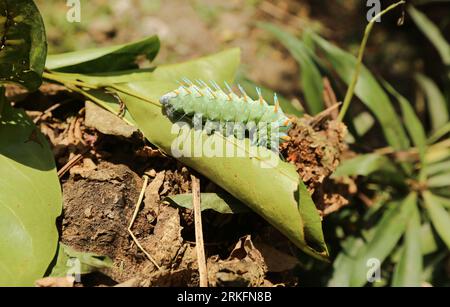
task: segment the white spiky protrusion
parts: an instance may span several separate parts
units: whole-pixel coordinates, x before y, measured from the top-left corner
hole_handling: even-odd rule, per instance
[[[210,80],[210,82],[214,88],[218,91],[221,91],[223,94],[223,91],[221,87],[217,84],[218,83],[213,80]]]
[[[189,79],[185,77],[184,78],[183,76],[182,81],[188,85],[189,86],[190,86],[194,85],[192,81]]]
[[[188,94],[192,94],[193,90],[199,94],[198,98],[207,95],[211,99],[215,99],[222,94],[226,96],[228,101],[232,101],[233,95],[239,98],[243,98],[245,102],[248,102],[250,96],[246,92],[243,87],[239,84],[237,84],[237,87],[241,95],[241,96],[235,93],[230,85],[224,80],[224,83],[226,90],[225,92],[216,81],[212,80],[209,81],[210,85],[204,81],[200,79],[196,79],[194,84],[189,78],[183,77],[181,82],[177,80],[180,85],[180,88],[184,90]],[[261,88],[256,86],[256,91],[258,96],[258,100],[261,105],[267,104],[263,97]],[[277,113],[280,109],[280,105],[277,93],[274,93],[274,112]],[[178,96],[181,93],[179,89],[172,92]]]
[[[200,96],[200,97],[204,96],[204,93],[201,91],[202,90],[195,85],[192,85],[192,87]]]
[[[279,108],[279,101],[276,93],[274,93],[274,112],[277,113]]]
[[[203,80],[197,79],[196,81],[199,85],[204,87],[205,88],[210,90],[210,88]]]
[[[226,87],[230,94],[234,93],[232,89],[229,84],[225,81],[224,82],[224,83]]]
[[[212,98],[217,98],[217,95],[214,93],[210,87],[208,87],[206,88],[209,93],[210,94]]]
[[[241,93],[243,97],[245,102],[249,101],[248,100],[247,96],[248,98],[248,96],[244,89],[243,88],[240,84],[238,84],[238,88]]]
[[[264,103],[264,98],[263,98],[261,89],[258,87],[256,87],[256,90],[259,97],[260,104],[263,105]]]
[[[191,90],[186,86],[183,85],[182,87],[186,92],[188,94],[192,94]]]

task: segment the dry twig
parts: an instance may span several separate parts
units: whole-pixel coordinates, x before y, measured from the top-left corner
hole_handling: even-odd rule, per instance
[[[208,287],[208,281],[206,261],[204,246],[202,226],[201,213],[200,185],[200,180],[191,174],[192,186],[193,206],[195,226],[196,248],[197,258],[199,270],[200,287]]]
[[[132,227],[139,211],[140,205],[143,199],[148,182],[148,176],[144,174],[144,181],[142,189],[137,202],[136,205],[130,224],[127,230],[135,243],[137,246],[147,257],[158,269],[159,270],[161,270],[161,268],[148,252],[144,249],[133,233],[132,231]]]

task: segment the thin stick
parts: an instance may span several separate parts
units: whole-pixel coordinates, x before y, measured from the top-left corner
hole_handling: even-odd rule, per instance
[[[140,205],[143,199],[145,192],[145,190],[148,184],[148,176],[144,174],[144,182],[137,202],[133,214],[130,224],[127,230],[135,243],[138,247],[147,257],[157,268],[159,270],[161,270],[161,268],[148,252],[144,249],[138,240],[135,236],[132,231],[132,227],[139,211]]]
[[[343,106],[339,114],[338,120],[342,121],[353,97],[354,91],[357,84],[358,79],[362,64],[362,61],[368,39],[371,31],[377,19],[381,17],[388,12],[400,5],[407,3],[403,0],[391,5],[387,8],[373,17],[365,29],[364,35],[358,54],[357,62],[355,68],[355,70],[344,100]]]
[[[74,98],[70,98],[58,103],[52,105],[44,111],[37,117],[33,120],[34,124],[37,124],[44,116],[60,107],[62,105],[69,102],[70,101],[74,100]]]
[[[191,174],[192,186],[193,203],[194,217],[195,226],[196,248],[197,258],[199,270],[200,287],[208,287],[208,281],[206,261],[204,246],[202,226],[201,213],[200,183],[199,179],[192,175]]]
[[[58,177],[61,178],[62,176],[82,159],[87,150],[86,150],[81,153],[76,155],[65,164],[57,173]]]

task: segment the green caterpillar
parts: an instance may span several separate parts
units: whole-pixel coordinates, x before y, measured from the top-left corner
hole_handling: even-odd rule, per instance
[[[266,147],[270,149],[278,149],[279,143],[289,140],[287,132],[291,126],[290,120],[281,110],[276,93],[274,97],[274,106],[270,105],[263,99],[260,88],[256,89],[259,96],[259,100],[252,100],[238,84],[242,96],[235,94],[226,82],[227,94],[216,82],[211,81],[213,89],[200,79],[196,84],[185,78],[179,87],[161,97],[160,101],[164,108],[165,114],[174,121],[186,118],[190,119],[195,127],[206,129],[211,133],[216,130],[226,136],[233,135],[240,139],[248,137],[254,145]]]

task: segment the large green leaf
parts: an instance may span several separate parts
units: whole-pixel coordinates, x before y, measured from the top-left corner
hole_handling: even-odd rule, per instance
[[[144,55],[148,60],[152,61],[159,51],[160,43],[157,36],[153,36],[142,40],[126,44],[100,48],[88,49],[60,54],[53,55],[49,55],[46,62],[46,68],[64,72],[89,73],[101,73],[132,69],[137,68],[136,59],[139,55]]]
[[[414,205],[412,216],[408,222],[405,234],[404,247],[403,245],[402,255],[396,267],[393,278],[392,285],[399,287],[417,287],[421,286],[422,270],[423,265],[422,260],[421,241],[419,238],[421,234],[420,215],[418,208]]]
[[[0,286],[31,286],[35,280],[43,276],[47,268],[55,255],[58,239],[58,233],[56,227],[56,218],[60,214],[62,206],[61,192],[52,153],[46,141],[45,137],[41,135],[31,121],[23,111],[12,109],[9,105],[5,105],[0,122],[0,184]]]
[[[446,41],[444,37],[441,33],[439,29],[432,21],[428,19],[426,15],[416,9],[412,5],[408,7],[408,12],[416,24],[419,28],[424,34],[433,44],[439,52],[443,62],[447,65],[450,65],[450,44]]]
[[[449,249],[450,247],[450,214],[444,207],[441,203],[439,198],[436,197],[428,191],[423,192],[424,204],[430,218],[434,227],[439,235],[446,244]]]
[[[244,157],[240,156],[228,157],[201,157],[193,155],[193,151],[205,148],[201,146],[191,146],[183,149],[191,153],[190,157],[178,156],[172,152],[172,146],[178,138],[179,132],[171,130],[177,127],[163,114],[159,100],[161,96],[179,86],[176,81],[184,77],[194,80],[199,79],[232,82],[239,63],[239,49],[233,49],[210,56],[179,64],[163,65],[156,68],[146,81],[140,81],[118,84],[112,83],[108,86],[105,82],[106,76],[98,77],[77,75],[73,78],[88,82],[105,85],[111,90],[116,92],[120,98],[125,103],[133,118],[148,140],[166,152],[176,156],[182,162],[206,176],[263,217],[282,232],[304,251],[322,260],[328,256],[324,250],[317,251],[306,243],[304,235],[304,223],[295,198],[295,194],[299,184],[299,177],[293,166],[280,160],[278,155],[262,147],[251,147],[248,139],[238,140],[233,137],[226,138],[219,134],[209,136],[204,133],[188,130],[185,136],[191,139],[196,139],[206,144],[221,144],[232,151],[243,153]],[[253,156],[249,158],[249,151],[255,151]]]
[[[443,95],[435,83],[429,78],[419,73],[416,77],[417,81],[424,91],[427,99],[428,107],[430,118],[432,125],[433,131],[437,131],[449,122],[449,116],[446,101]]]
[[[299,178],[293,166],[281,161],[278,156],[265,148],[259,147],[260,152],[252,158],[248,158],[249,140],[238,140],[232,137],[227,139],[219,134],[209,136],[203,133],[196,136],[204,143],[221,143],[235,151],[244,152],[246,157],[177,157],[180,161],[202,173],[259,214],[283,233],[305,252],[320,258],[326,257],[327,253],[321,250],[317,251],[306,243],[304,235],[304,224],[297,207],[294,195],[299,183]],[[200,78],[231,82],[238,64],[238,50],[233,50],[208,57],[177,65],[163,66],[156,69],[154,73],[154,81],[129,83],[115,88],[120,91],[119,95],[126,104],[138,126],[144,133],[147,139],[165,151],[171,154],[171,147],[178,134],[171,132],[173,126],[172,122],[162,115],[161,108],[157,103],[159,97],[177,86],[175,81],[185,76],[192,79]],[[186,135],[195,140],[196,132],[192,130]],[[200,147],[193,147],[190,152],[194,151]],[[135,93],[130,95],[124,92]]]
[[[323,97],[323,86],[322,77],[313,59],[310,55],[310,51],[304,44],[304,43],[293,35],[274,25],[269,23],[259,23],[258,25],[263,29],[269,32],[277,38],[289,51],[299,64],[301,69],[301,77],[302,89],[305,95],[306,102],[310,113],[314,115],[324,110]]]
[[[310,194],[302,181],[300,181],[298,191],[299,197],[299,201],[298,206],[301,217],[304,223],[304,233],[305,239],[310,246],[314,246],[317,251],[325,252],[328,255],[328,251],[322,229],[322,221],[320,217],[317,213],[317,209],[312,199]]]
[[[0,3],[0,84],[4,82],[14,82],[24,86],[31,91],[36,90],[42,82],[41,76],[44,68],[45,59],[47,52],[47,45],[44,25],[40,13],[32,0],[2,0]]]
[[[355,94],[374,114],[378,120],[382,128],[387,141],[394,149],[400,150],[409,148],[409,141],[405,131],[394,109],[388,96],[376,79],[368,69],[363,66],[355,89]],[[354,56],[335,46],[317,35],[311,35],[316,43],[324,52],[326,57],[330,62],[335,70],[341,78],[347,85],[350,83],[357,61]]]

